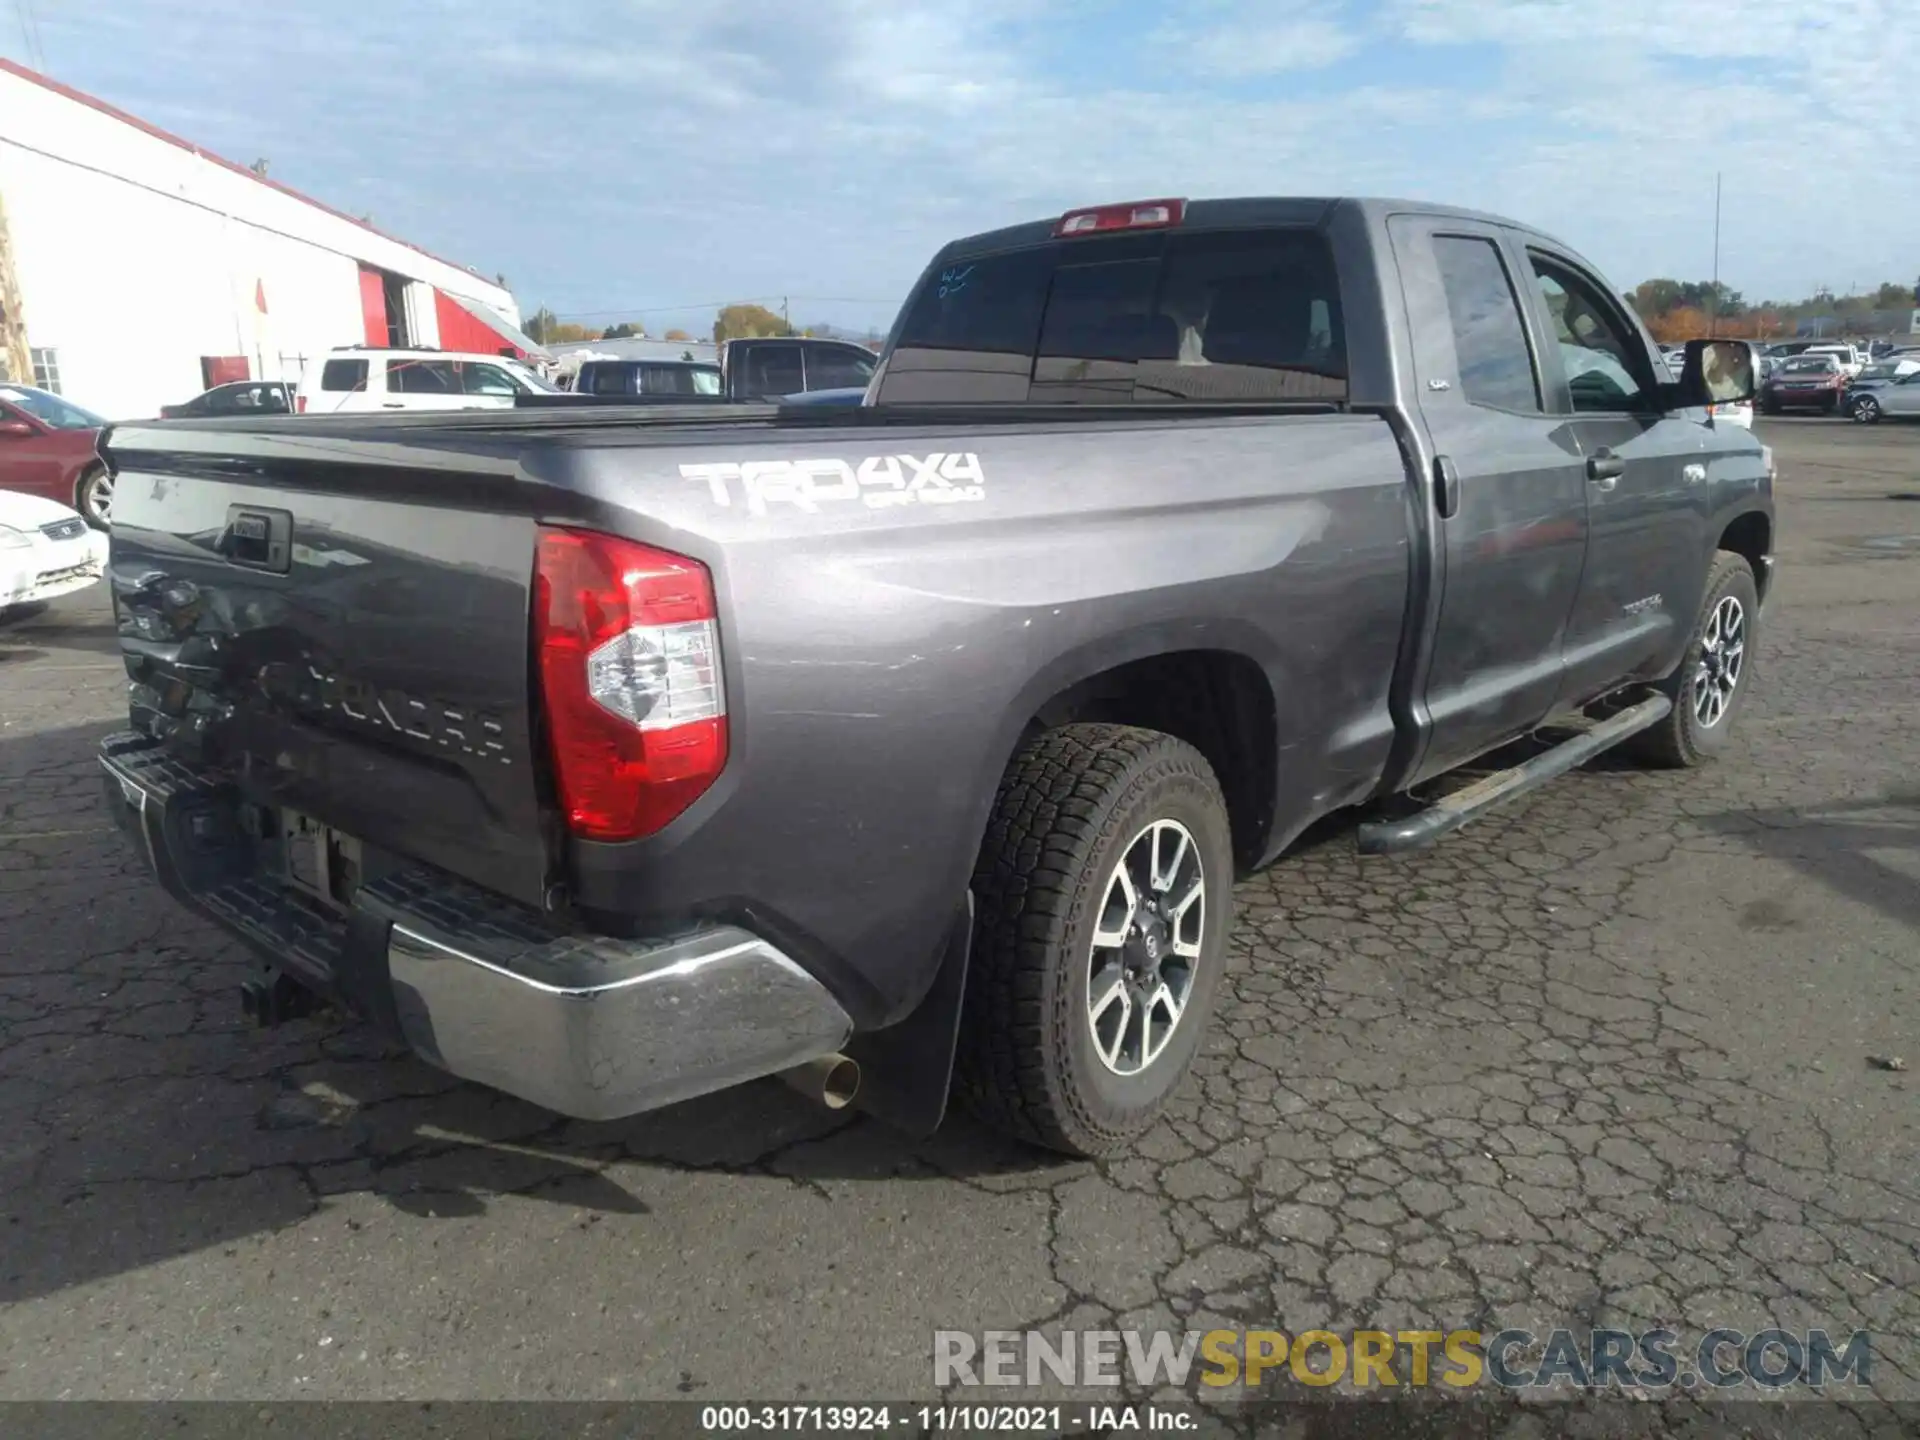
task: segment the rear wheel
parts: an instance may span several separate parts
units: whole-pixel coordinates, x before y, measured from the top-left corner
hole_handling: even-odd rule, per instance
[[[1854,401],[1851,411],[1854,422],[1864,424],[1876,424],[1882,417],[1882,410],[1877,400],[1872,395],[1862,395]]]
[[[1231,921],[1233,863],[1227,808],[1210,766],[1194,748],[1164,733],[1113,725],[1069,725],[1043,733],[1020,750],[1002,781],[975,874],[976,924],[954,1093],[978,1118],[1022,1139],[1074,1155],[1099,1156],[1118,1151],[1152,1124],[1191,1066],[1213,1007]]]
[[[1732,724],[1750,685],[1756,640],[1757,593],[1751,568],[1745,558],[1732,552],[1717,551],[1693,634],[1680,667],[1661,688],[1675,701],[1673,711],[1658,725],[1634,737],[1627,743],[1634,753],[1650,763],[1671,768],[1692,767],[1710,758],[1726,744]]]
[[[76,485],[75,508],[94,528],[109,529],[114,491],[114,480],[104,467],[97,466],[86,473]]]

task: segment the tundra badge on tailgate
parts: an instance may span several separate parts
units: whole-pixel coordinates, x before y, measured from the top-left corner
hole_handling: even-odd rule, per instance
[[[809,513],[818,513],[822,505],[858,501],[873,509],[916,504],[947,504],[984,500],[984,477],[977,453],[871,456],[855,464],[839,459],[756,460],[738,463],[681,464],[682,478],[706,481],[716,505],[732,508],[737,493],[750,513],[764,516],[770,504],[789,504]]]

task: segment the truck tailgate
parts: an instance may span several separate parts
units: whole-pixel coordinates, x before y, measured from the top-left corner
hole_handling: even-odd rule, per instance
[[[310,458],[220,455],[216,431],[180,433],[116,430],[107,442],[118,476],[110,571],[135,724],[190,758],[230,770],[256,803],[300,813],[353,839],[431,864],[528,903],[540,904],[553,858],[544,811],[545,770],[534,741],[528,635],[536,525],[529,516],[485,505],[487,483],[504,484],[516,466],[508,454],[465,454],[436,474],[400,473],[386,448],[364,444],[329,464]]]

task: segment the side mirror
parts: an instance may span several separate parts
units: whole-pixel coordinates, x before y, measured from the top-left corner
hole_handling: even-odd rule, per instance
[[[1753,344],[1743,340],[1696,340],[1686,342],[1679,388],[1682,406],[1693,407],[1750,401],[1755,397],[1757,368]]]
[[[0,436],[19,438],[26,438],[34,436],[37,432],[31,424],[23,420],[9,419],[0,422]]]

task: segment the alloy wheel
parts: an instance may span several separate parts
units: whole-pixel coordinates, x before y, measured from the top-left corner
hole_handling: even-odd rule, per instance
[[[1163,819],[1148,824],[1129,843],[1107,878],[1089,956],[1087,1020],[1095,1051],[1105,1068],[1122,1076],[1137,1075],[1157,1060],[1172,1038],[1192,994],[1202,951],[1206,911],[1206,878],[1198,846],[1191,832],[1178,821]]]
[[[82,483],[79,508],[88,519],[103,527],[110,524],[115,485],[112,476],[103,469],[93,473]]]
[[[1695,672],[1693,687],[1694,716],[1703,729],[1712,729],[1726,716],[1743,671],[1745,644],[1745,611],[1738,598],[1727,594],[1714,607],[1702,637],[1700,659]]]

